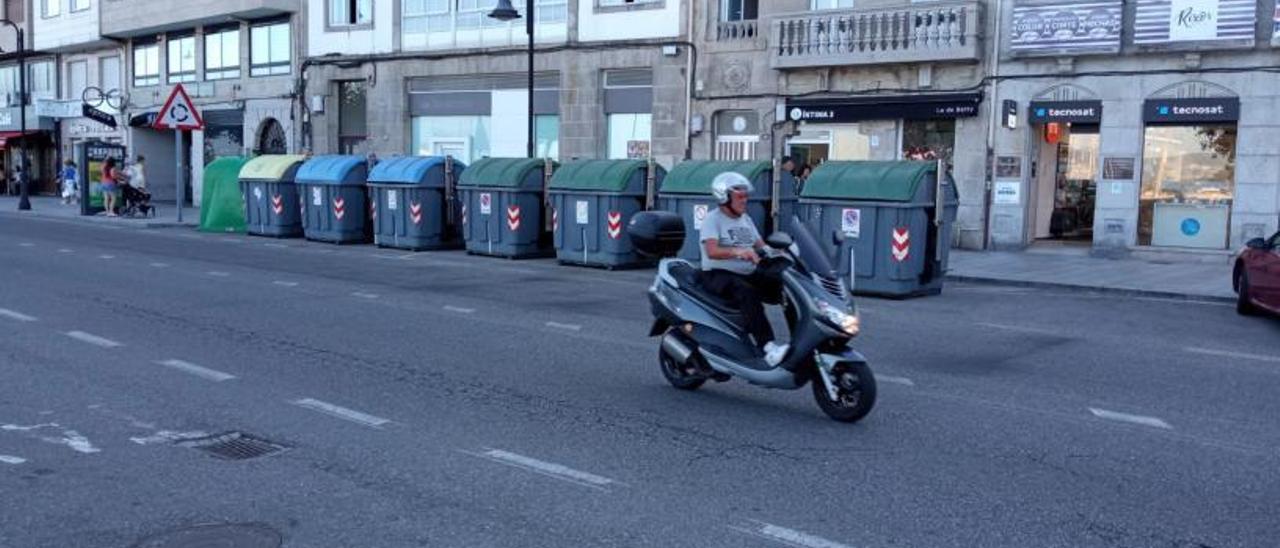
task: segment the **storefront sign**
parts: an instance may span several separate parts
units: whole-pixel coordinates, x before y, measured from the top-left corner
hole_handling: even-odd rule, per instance
[[[1169,99],[1149,99],[1144,104],[1144,121],[1150,123],[1177,122],[1233,122],[1238,120],[1240,108],[1239,98],[1225,98]]]
[[[79,100],[59,100],[43,98],[37,98],[34,105],[36,114],[38,116],[54,118],[72,118],[81,117],[81,106],[83,103]]]
[[[13,122],[14,117],[12,113],[8,111],[0,111],[0,125],[5,127],[14,125]]]
[[[1135,158],[1131,157],[1105,157],[1103,160],[1103,179],[1110,180],[1133,180],[1135,173]]]
[[[627,159],[644,159],[649,157],[650,153],[650,145],[649,141],[643,140],[629,140],[627,143]]]
[[[114,116],[87,104],[82,104],[82,111],[83,117],[93,120],[113,129],[117,127],[117,123]]]
[[[1013,53],[1023,55],[1057,55],[1063,53],[1114,53],[1120,51],[1123,14],[1122,0],[1081,1],[1071,0],[1059,0],[1049,3],[1018,0],[1014,6],[1010,49]]]
[[[1255,0],[1138,0],[1135,17],[1134,44],[1153,45],[1213,41],[1230,41],[1253,45],[1257,13]]]
[[[994,203],[998,205],[1020,205],[1020,195],[1021,181],[997,181],[994,185]]]
[[[1096,124],[1101,122],[1102,110],[1102,101],[1033,101],[1030,105],[1030,122],[1040,124],[1053,122],[1070,123],[1081,123]]]
[[[870,120],[906,119],[911,120],[956,118],[976,116],[982,97],[981,93],[961,94],[904,96],[878,96],[858,97],[841,100],[806,100],[788,101],[786,108],[787,116],[790,121],[817,123],[843,123]]]
[[[1021,157],[1017,156],[998,156],[996,159],[996,177],[1002,179],[1021,179]]]
[[[1280,46],[1280,2],[1278,2],[1273,13],[1273,35],[1270,43],[1274,46]]]

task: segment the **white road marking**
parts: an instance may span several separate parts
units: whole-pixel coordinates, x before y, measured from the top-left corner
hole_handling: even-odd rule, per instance
[[[263,243],[264,247],[281,249],[289,247],[287,245],[278,243]]]
[[[113,255],[107,254],[98,255],[100,259],[109,260],[113,259],[116,257]]]
[[[122,343],[80,331],[69,331],[66,335],[79,341],[107,348],[112,348],[122,346]]]
[[[1187,347],[1183,349],[1186,352],[1198,354],[1230,358],[1251,360],[1274,363],[1280,363],[1280,357],[1221,350],[1193,347]]]
[[[130,440],[135,443],[141,445],[146,445],[164,443],[173,443],[179,440],[186,439],[207,437],[209,435],[202,431],[181,432],[166,430],[160,430],[148,436],[136,437],[131,437]]]
[[[544,323],[548,327],[568,330],[575,331],[579,331],[583,328],[581,325],[571,324],[566,324],[555,322],[549,322]]]
[[[156,268],[166,268],[170,266],[168,263],[158,262],[152,262],[149,266]]]
[[[763,522],[752,520],[751,524],[740,526],[729,526],[731,530],[743,533],[759,538],[790,546],[804,548],[852,548],[847,545],[799,531]]]
[[[73,253],[73,250],[66,248],[61,248],[57,250],[60,253]]]
[[[291,402],[295,405],[367,426],[377,428],[392,421],[386,419],[364,413],[310,398],[296,400]]]
[[[278,281],[273,281],[274,286],[275,285],[287,287],[295,287],[299,285],[298,282],[285,281],[281,281],[277,280]]]
[[[7,464],[14,465],[22,464],[26,462],[26,459],[19,457],[7,455],[0,455],[0,462]]]
[[[1160,419],[1155,417],[1136,415],[1118,412],[1095,408],[1089,408],[1090,412],[1097,417],[1105,419],[1131,423],[1152,427],[1167,429],[1172,429],[1172,426]]]
[[[377,299],[379,295],[370,293],[362,292],[352,292],[351,295],[355,297],[367,299]]]
[[[94,453],[101,452],[86,437],[74,430],[62,429],[62,437],[55,437],[41,436],[37,439],[49,443],[67,446],[76,452],[85,453]],[[0,430],[29,432],[46,428],[61,429],[60,425],[56,423],[47,423],[28,426],[23,426],[10,424],[0,425]]]
[[[8,309],[0,308],[0,316],[6,317],[14,320],[28,322],[33,322],[37,320],[37,318]]]
[[[447,305],[443,307],[444,310],[454,312],[465,314],[470,314],[475,312],[475,309],[469,308],[458,307],[450,305]]]
[[[23,242],[19,244],[22,247],[26,247],[28,248],[33,247],[36,245],[33,243],[27,242]]]
[[[157,364],[180,370],[199,377],[216,382],[221,382],[237,378],[233,375],[180,360],[174,359],[170,359],[156,362]]]
[[[1020,326],[989,323],[978,323],[977,325],[991,328],[1024,333],[1057,336],[1061,336],[1060,332],[1055,331],[1048,329]]]
[[[893,376],[878,374],[878,373],[873,376],[877,381],[898,384],[908,386],[915,386],[915,383],[911,379],[904,377]]]
[[[229,273],[222,271],[209,271],[205,274],[216,277],[229,277],[230,275]]]
[[[544,461],[498,449],[493,449],[479,453],[468,453],[473,455],[491,460],[499,463],[533,472],[557,479],[585,486],[603,490],[612,485],[622,485],[612,479],[597,475],[572,469],[562,465]]]

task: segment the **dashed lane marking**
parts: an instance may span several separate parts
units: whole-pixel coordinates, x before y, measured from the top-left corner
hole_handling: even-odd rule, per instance
[[[470,314],[475,312],[475,308],[466,308],[449,305],[441,307],[447,311],[465,314]]]
[[[1096,417],[1104,419],[1141,425],[1145,426],[1172,430],[1172,426],[1159,418],[1125,413],[1095,408],[1089,408],[1090,412]]]
[[[6,317],[14,320],[26,322],[32,322],[37,321],[37,318],[9,309],[0,308],[0,316]]]
[[[70,331],[65,334],[74,339],[90,344],[106,348],[113,348],[123,346],[123,344],[106,338],[81,331]]]
[[[579,331],[582,329],[582,325],[572,324],[567,324],[549,321],[544,324],[548,327],[559,329],[574,331]]]
[[[181,360],[172,359],[155,362],[161,365],[182,371],[209,380],[216,382],[220,382],[235,379],[234,375],[201,366]]]
[[[390,422],[390,420],[339,406],[310,398],[291,401],[294,405],[374,428],[378,428]]]
[[[878,374],[873,375],[877,381],[902,385],[907,386],[915,386],[915,383],[911,379],[904,377],[893,376]]]
[[[479,453],[463,452],[509,466],[536,473],[556,479],[584,486],[607,491],[609,486],[623,485],[612,479],[594,474],[577,470],[558,464],[537,459],[498,449],[491,449]]]
[[[1185,347],[1184,351],[1190,353],[1213,356],[1257,361],[1273,363],[1280,363],[1280,357],[1223,350],[1219,350],[1195,347]]]
[[[299,282],[286,281],[282,281],[278,280],[273,282],[274,285],[286,287],[295,287],[299,285]]]
[[[730,525],[730,529],[738,532],[784,545],[803,548],[852,548],[847,545],[800,531],[763,522],[752,520],[748,523],[743,525]]]

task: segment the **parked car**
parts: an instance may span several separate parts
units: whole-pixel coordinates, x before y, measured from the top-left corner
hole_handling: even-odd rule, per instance
[[[1237,260],[1234,268],[1233,285],[1237,295],[1237,312],[1243,315],[1252,315],[1262,311],[1280,314],[1280,231],[1268,239],[1258,238],[1249,241]]]

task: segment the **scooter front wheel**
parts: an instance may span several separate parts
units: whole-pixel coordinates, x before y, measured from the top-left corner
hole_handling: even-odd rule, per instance
[[[680,364],[664,350],[659,348],[659,360],[662,374],[671,385],[678,389],[691,391],[699,388],[706,382],[707,378],[698,373],[695,367],[691,364]]]
[[[831,398],[824,380],[816,376],[811,382],[815,400],[819,407],[832,419],[842,422],[857,422],[867,415],[874,406],[876,398],[876,382],[870,367],[864,363],[853,363],[845,362],[837,364],[833,369],[832,375],[837,394],[836,400]],[[823,374],[820,370],[817,375]]]

